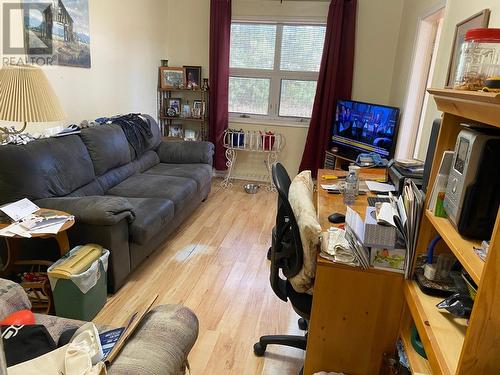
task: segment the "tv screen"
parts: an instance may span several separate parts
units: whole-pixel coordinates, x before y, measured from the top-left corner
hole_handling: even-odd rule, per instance
[[[384,158],[389,159],[393,157],[396,143],[398,130],[399,108],[347,100],[340,100],[337,104],[335,117],[332,129],[331,144],[330,146],[333,152],[348,159],[355,160],[359,154],[375,152]]]

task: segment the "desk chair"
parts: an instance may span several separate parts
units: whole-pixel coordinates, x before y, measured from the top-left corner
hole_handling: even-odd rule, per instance
[[[278,193],[278,205],[276,225],[273,229],[272,234],[270,277],[270,284],[275,294],[286,303],[289,299],[293,308],[297,314],[303,318],[299,322],[299,329],[307,329],[306,321],[309,320],[312,303],[312,295],[296,292],[288,280],[299,273],[303,264],[303,250],[298,226],[288,198],[288,192],[291,182],[285,168],[279,163],[275,163],[272,168],[273,181]],[[285,335],[278,335],[262,336],[254,346],[254,353],[258,356],[263,356],[268,344],[275,344],[298,348],[305,351],[307,342],[307,334],[303,336]],[[281,270],[286,279],[280,277]]]

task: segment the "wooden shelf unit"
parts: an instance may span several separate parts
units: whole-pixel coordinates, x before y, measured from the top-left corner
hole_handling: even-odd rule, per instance
[[[436,306],[444,298],[425,295],[414,281],[409,281],[405,283],[404,290],[406,300],[409,308],[426,351],[427,356],[432,369],[439,368],[441,374],[455,374],[466,333],[467,327],[467,323],[466,319],[456,318],[450,314],[437,309]]]
[[[478,246],[480,241],[469,240],[460,235],[452,224],[447,219],[435,217],[431,212],[427,211],[422,219],[417,245],[417,252],[424,253],[430,240],[438,233],[443,237],[444,241],[478,285],[478,291],[470,320],[454,318],[451,314],[438,310],[435,306],[443,298],[432,297],[422,293],[415,282],[410,280],[405,281],[404,292],[408,308],[403,316],[400,333],[407,351],[412,351],[408,347],[408,332],[404,322],[414,321],[425,348],[431,373],[435,375],[485,375],[500,374],[500,316],[500,279],[497,275],[500,271],[500,209],[492,235],[488,259],[483,263],[473,250],[473,246]],[[433,95],[439,110],[444,112],[429,183],[431,188],[434,184],[443,152],[454,149],[457,136],[462,128],[461,123],[479,122],[500,129],[500,94],[441,89],[430,89],[429,92]]]
[[[404,315],[405,317],[401,324],[400,338],[403,343],[407,355],[411,370],[414,374],[431,375],[432,371],[428,360],[421,356],[413,347],[411,343],[411,329],[414,323],[410,315],[407,311]]]
[[[451,223],[447,218],[436,217],[433,213],[426,209],[426,217],[434,227],[450,249],[473,279],[478,286],[484,266],[484,263],[474,251],[474,247],[481,247],[481,241],[468,239],[461,236],[455,229]]]
[[[159,118],[162,120],[181,121],[203,122],[209,121],[208,120],[205,116],[204,118],[190,117],[170,116],[160,116]]]
[[[186,130],[188,123],[190,129],[194,126],[199,135],[198,140],[207,141],[209,137],[209,89],[197,89],[177,88],[165,89],[158,86],[157,93],[158,122],[163,136],[167,138],[175,138],[183,141],[183,135],[180,137],[174,136],[172,137],[170,133],[170,127],[176,125],[182,128],[182,133]],[[182,106],[187,100],[191,106],[195,99],[201,101],[204,112],[200,118],[196,117],[167,116],[168,100],[175,97],[181,98],[181,113],[183,109]]]

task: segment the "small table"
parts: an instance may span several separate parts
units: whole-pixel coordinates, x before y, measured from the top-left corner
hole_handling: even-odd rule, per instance
[[[0,271],[2,275],[9,275],[15,266],[49,267],[53,262],[42,260],[25,260],[21,261],[17,259],[20,252],[20,241],[26,237],[17,236],[9,237],[4,236],[7,246],[7,258],[3,267]],[[20,284],[26,289],[34,290],[37,297],[32,303],[34,309],[41,309],[49,313],[52,307],[52,297],[50,287],[47,282],[24,282]],[[72,227],[75,223],[74,218],[65,223],[57,234],[35,234],[30,238],[39,238],[44,239],[53,238],[57,241],[59,252],[61,257],[68,253],[70,249],[69,239],[66,231]],[[61,211],[43,208],[35,213],[42,214],[52,213],[63,216],[70,216],[70,214]],[[44,304],[38,292],[48,297],[48,303]],[[12,223],[0,222],[0,229],[3,229]]]

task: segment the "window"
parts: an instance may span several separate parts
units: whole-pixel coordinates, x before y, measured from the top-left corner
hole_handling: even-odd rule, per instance
[[[302,119],[311,117],[312,110],[323,49],[326,27],[321,25],[233,22],[231,29],[230,69],[229,90],[229,111],[233,116],[274,119],[293,118]]]

